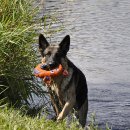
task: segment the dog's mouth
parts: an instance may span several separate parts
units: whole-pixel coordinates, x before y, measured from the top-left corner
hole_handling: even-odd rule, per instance
[[[57,63],[48,63],[50,64],[44,63],[46,64],[43,64],[41,68],[45,70],[52,70],[58,67],[59,64]]]

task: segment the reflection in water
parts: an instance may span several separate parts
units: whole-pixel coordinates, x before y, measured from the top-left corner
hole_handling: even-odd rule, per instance
[[[85,74],[88,81],[89,91],[89,113],[95,111],[97,115],[97,119],[102,128],[104,127],[106,122],[112,126],[113,130],[119,130],[126,129],[130,128],[130,114],[127,113],[130,112],[130,49],[130,0],[75,0],[71,1],[61,0],[47,0],[44,5],[45,9],[45,13],[51,15],[56,15],[60,22],[54,25],[53,26],[54,30],[59,25],[60,26],[62,22],[65,28],[62,32],[56,33],[51,36],[51,41],[58,42],[68,33],[71,37],[71,48],[68,56]]]

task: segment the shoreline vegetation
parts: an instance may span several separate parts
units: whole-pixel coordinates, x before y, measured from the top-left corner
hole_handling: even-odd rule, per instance
[[[36,55],[34,50],[33,49],[33,45],[35,42],[34,38],[36,35],[35,29],[35,24],[33,20],[37,13],[37,8],[36,8],[32,10],[31,3],[31,1],[21,0],[0,0],[0,30],[0,85],[1,83],[0,92],[0,99],[5,98],[6,96],[6,100],[12,104],[17,106],[18,103],[18,105],[22,104],[22,101],[27,101],[26,99],[29,97],[31,92],[36,86],[30,82],[30,79],[32,79],[32,69],[36,64]]]
[[[34,68],[37,63],[37,57],[36,50],[34,45],[37,41],[33,38],[37,37],[37,32],[36,28],[43,28],[46,32],[45,26],[47,17],[45,17],[43,22],[44,26],[40,27],[38,22],[36,25],[37,20],[35,22],[34,20],[37,16],[39,9],[36,7],[32,9],[33,0],[28,1],[24,0],[0,0],[0,57],[0,129],[9,130],[44,130],[42,129],[51,130],[64,130],[68,129],[73,130],[77,130],[82,129],[76,127],[78,123],[74,120],[68,128],[65,120],[59,123],[51,121],[46,119],[45,116],[39,117],[39,113],[34,117],[28,116],[26,110],[20,109],[25,105],[27,107],[29,103],[27,99],[33,100],[31,94],[33,93],[37,95],[42,95],[43,99],[45,94],[32,75],[32,68]],[[93,119],[90,124],[90,130],[99,130],[99,128],[94,125]],[[53,34],[58,31],[62,30],[62,27],[57,30],[51,30]],[[53,16],[51,20],[56,20]],[[110,130],[107,127],[106,130]]]

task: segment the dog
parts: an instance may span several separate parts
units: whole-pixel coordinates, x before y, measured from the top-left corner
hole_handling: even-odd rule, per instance
[[[80,69],[77,68],[67,57],[67,52],[69,51],[70,45],[70,36],[68,35],[66,35],[60,43],[59,45],[50,45],[46,39],[41,33],[39,36],[39,50],[43,59],[41,60],[45,62],[47,66],[46,68],[52,69],[56,67],[60,64],[62,65],[65,74],[62,74],[56,77],[53,77],[52,81],[54,81],[49,85],[47,85],[50,91],[54,93],[55,93],[55,95],[51,94],[50,95],[52,103],[54,107],[55,111],[57,115],[57,121],[63,120],[73,109],[76,111],[76,116],[78,119],[82,127],[85,127],[86,123],[87,114],[88,110],[88,93],[87,82],[85,76]],[[57,98],[58,103],[56,102],[54,97],[58,97]]]

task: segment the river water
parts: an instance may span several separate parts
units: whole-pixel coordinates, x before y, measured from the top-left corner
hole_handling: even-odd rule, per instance
[[[89,98],[89,109],[88,120],[90,120],[91,113],[94,112],[96,113],[96,120],[99,126],[104,129],[106,122],[114,130],[126,130],[130,129],[130,0],[45,0],[44,3],[44,9],[41,15],[55,16],[59,21],[51,25],[50,30],[57,29],[63,25],[64,27],[62,31],[51,34],[51,42],[59,43],[65,35],[69,34],[71,38],[71,45],[70,50],[68,54],[69,59],[71,59],[84,73],[88,82]]]

